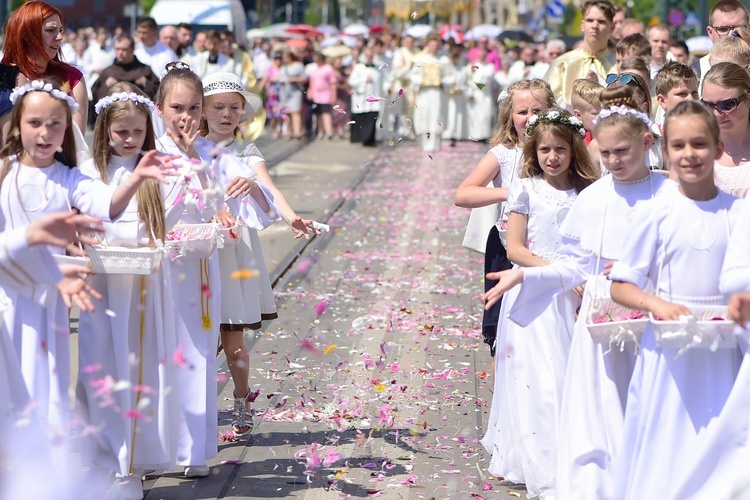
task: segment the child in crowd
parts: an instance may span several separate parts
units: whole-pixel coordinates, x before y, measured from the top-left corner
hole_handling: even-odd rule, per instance
[[[522,162],[522,148],[526,138],[526,128],[531,117],[548,110],[554,103],[554,97],[548,84],[541,80],[521,80],[510,86],[507,91],[501,95],[498,117],[498,130],[490,142],[493,147],[481,160],[469,176],[459,185],[453,201],[458,207],[473,208],[498,204],[496,223],[489,231],[486,245],[485,260],[485,273],[509,269],[511,265],[507,258],[504,244],[500,237],[500,231],[505,235],[507,216],[502,204],[507,200],[509,186],[518,175]],[[495,308],[485,312],[482,327],[484,342],[488,344],[493,356],[500,308],[499,303]],[[495,285],[488,280],[485,283],[485,291]],[[487,187],[491,181],[493,187]]]
[[[699,100],[697,77],[689,66],[673,61],[667,61],[665,64],[657,73],[654,80],[654,89],[659,106],[664,114],[672,109],[680,102],[687,100]]]
[[[6,231],[26,225],[49,213],[74,209],[107,221],[120,216],[143,182],[150,178],[166,182],[163,169],[168,167],[154,153],[149,153],[134,171],[129,184],[114,188],[89,178],[76,169],[76,149],[71,119],[79,104],[54,83],[46,80],[35,80],[13,90],[10,101],[14,103],[10,125],[11,134],[0,155],[3,159],[0,169],[0,210],[3,216],[0,231]],[[46,287],[38,287],[30,296],[6,289],[10,304],[3,314],[31,396],[34,400],[40,421],[48,423],[43,431],[63,441],[70,433],[68,426],[71,409],[68,393],[70,382],[70,355],[68,309],[61,296]]]
[[[713,46],[709,54],[709,60],[711,67],[722,62],[731,62],[746,68],[750,65],[750,29],[742,27],[736,27],[731,31],[729,36],[721,37]]]
[[[221,341],[234,383],[234,410],[232,428],[236,435],[242,436],[251,432],[253,428],[252,415],[249,411],[249,357],[242,333],[246,329],[260,329],[262,320],[271,320],[277,317],[276,308],[269,278],[257,230],[240,223],[236,236],[240,241],[237,246],[227,246],[219,251],[219,256],[223,293],[221,321]],[[201,134],[213,143],[224,146],[244,164],[246,177],[258,180],[273,193],[274,204],[295,233],[295,238],[321,233],[312,228],[312,221],[303,219],[297,215],[273,182],[268,172],[264,158],[256,146],[236,136],[239,124],[252,118],[262,106],[261,97],[245,90],[237,76],[230,73],[214,73],[202,80],[205,98],[204,117],[201,123]],[[236,271],[249,268],[256,270],[259,274],[251,279],[238,280],[230,278]],[[233,227],[236,217],[226,212],[221,220]]]
[[[719,124],[711,111],[699,103],[687,101],[677,105],[667,116],[664,126],[665,156],[677,173],[679,181],[678,188],[669,189],[649,202],[646,213],[636,221],[619,259],[610,272],[612,298],[624,306],[649,313],[653,319],[644,332],[629,389],[621,452],[617,465],[615,498],[733,498],[737,470],[745,456],[748,424],[747,386],[734,384],[746,350],[741,347],[708,348],[711,341],[692,332],[689,319],[697,308],[724,305],[718,282],[725,253],[742,204],[738,198],[720,191],[714,183],[714,162],[722,155]],[[670,334],[671,344],[657,335],[653,321],[683,321],[683,334]]]
[[[701,102],[711,109],[719,122],[720,138],[724,146],[722,153],[715,163],[714,172],[717,187],[723,191],[739,197],[744,198],[750,188],[750,98],[750,77],[745,67],[732,63],[719,63],[711,68],[704,76]]]
[[[102,304],[95,312],[81,315],[79,329],[79,373],[77,400],[84,424],[88,426],[103,426],[101,432],[84,435],[80,447],[83,464],[118,476],[120,480],[113,486],[118,498],[143,498],[141,478],[144,469],[174,469],[179,425],[179,410],[177,368],[171,358],[177,347],[174,327],[176,316],[173,305],[169,259],[163,259],[159,270],[150,275],[102,274],[92,277],[92,285],[103,295]],[[128,184],[138,164],[148,159],[142,152],[156,149],[151,115],[154,105],[138,87],[125,81],[110,87],[95,107],[97,117],[94,134],[93,158],[79,167],[83,173],[114,187]],[[104,242],[109,245],[132,248],[157,246],[166,240],[166,234],[179,219],[185,207],[186,183],[172,182],[163,189],[153,179],[143,183],[121,217],[115,223],[105,223]],[[101,380],[108,378],[119,382],[128,381],[132,388],[101,396]],[[150,418],[123,418],[123,413],[136,410]],[[137,356],[132,364],[131,355]]]
[[[221,312],[221,277],[217,253],[215,252],[208,258],[199,258],[188,255],[181,258],[171,280],[178,315],[176,339],[190,368],[183,367],[178,371],[180,386],[190,390],[180,391],[181,419],[176,465],[184,465],[186,477],[206,477],[210,471],[205,461],[217,454],[216,348],[218,341]],[[200,78],[182,62],[167,64],[167,72],[161,81],[156,100],[157,111],[165,122],[166,134],[157,140],[158,150],[210,163],[210,168],[191,178],[191,188],[211,196],[210,200],[197,210],[189,210],[179,221],[183,223],[210,223],[222,207],[221,199],[226,191],[228,205],[237,216],[251,227],[260,228],[270,225],[276,216],[270,197],[255,181],[243,176],[244,168],[231,154],[214,158],[215,145],[198,134],[203,105],[203,87]]]
[[[594,127],[594,121],[601,108],[601,104],[600,97],[603,87],[596,82],[586,79],[579,79],[574,82],[571,102],[573,109],[573,113],[578,119],[582,121],[586,134],[585,141],[592,163],[596,165],[599,161],[598,147],[595,139],[592,134]]]
[[[594,296],[608,296],[609,284],[606,278],[611,263],[621,257],[624,243],[629,237],[631,227],[643,211],[644,202],[672,184],[662,174],[650,173],[643,159],[653,144],[648,116],[636,110],[633,102],[630,106],[608,107],[597,116],[595,134],[601,153],[601,162],[610,174],[597,181],[579,195],[561,227],[563,258],[549,266],[517,269],[491,276],[501,283],[485,296],[489,303],[517,284],[522,283],[509,317],[520,325],[527,325],[543,312],[559,293],[586,284],[581,311],[576,320],[565,377],[560,413],[559,442],[557,457],[557,497],[591,499],[614,498],[614,467],[619,453],[627,391],[635,359],[634,344],[610,345],[595,343],[586,326]]]
[[[498,330],[494,396],[488,431],[482,442],[492,455],[489,471],[494,475],[518,483],[525,483],[529,495],[554,499],[559,415],[564,376],[576,312],[580,304],[579,291],[562,293],[531,323],[523,328],[507,319],[507,311],[514,305],[515,293],[505,298],[501,311]],[[532,118],[526,132],[530,139],[524,144],[524,161],[519,177],[511,186],[507,204],[509,213],[507,242],[509,259],[519,268],[543,266],[559,259],[562,238],[558,231],[578,193],[600,177],[600,170],[589,161],[584,141],[585,131],[580,120],[561,110],[552,110]]]
[[[618,72],[622,71],[621,64],[626,58],[635,57],[642,59],[648,65],[651,60],[651,46],[647,38],[643,34],[635,33],[624,37],[618,41],[615,49]]]

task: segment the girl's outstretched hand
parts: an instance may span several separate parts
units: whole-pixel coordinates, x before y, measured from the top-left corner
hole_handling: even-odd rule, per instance
[[[728,318],[736,323],[743,328],[747,328],[747,324],[750,323],[750,293],[739,293],[731,296],[728,306]]]
[[[180,117],[175,117],[172,121],[174,131],[171,129],[167,128],[167,133],[174,142],[178,149],[192,158],[200,158],[195,148],[195,143],[200,133],[198,121],[192,119],[188,117],[181,129],[179,125]]]
[[[42,244],[55,246],[64,248],[74,255],[85,255],[78,245],[83,244],[95,244],[99,242],[94,238],[85,234],[94,233],[103,233],[103,227],[100,219],[71,212],[56,212],[44,216],[32,222],[27,226],[26,233],[27,241],[30,246]]]
[[[160,154],[157,150],[153,150],[146,153],[141,159],[136,166],[134,173],[139,180],[150,178],[155,179],[168,185],[169,181],[165,177],[179,175],[171,161],[180,157],[178,155],[166,155]]]
[[[81,266],[67,264],[63,264],[58,266],[63,275],[63,279],[57,283],[57,287],[67,307],[70,308],[75,304],[82,312],[90,312],[96,310],[91,299],[102,300],[102,296],[86,281],[85,275],[92,273],[88,268]]]
[[[666,321],[679,321],[681,316],[692,316],[692,313],[686,306],[672,303],[666,301],[654,296],[648,296],[648,302],[644,299],[644,305],[648,304],[647,309],[653,316],[659,320]]]
[[[313,227],[313,221],[311,220],[303,219],[297,215],[293,220],[289,223],[292,230],[295,234],[294,239],[298,239],[304,236],[306,240],[310,240],[310,233],[319,236],[321,235],[321,231]]]
[[[254,180],[246,177],[242,177],[238,176],[231,180],[227,185],[225,191],[226,195],[232,198],[244,197],[250,195],[253,188],[257,185]]]
[[[523,270],[519,269],[512,269],[493,273],[488,273],[486,276],[487,279],[495,280],[499,280],[499,283],[483,295],[481,298],[485,305],[485,309],[488,310],[502,297],[502,295],[513,287],[521,283],[524,277]]]
[[[222,209],[214,216],[214,219],[225,228],[234,226],[236,222],[235,217],[227,211]]]

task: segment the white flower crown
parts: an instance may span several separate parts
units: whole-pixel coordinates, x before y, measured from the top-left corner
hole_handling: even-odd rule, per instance
[[[10,102],[15,105],[19,98],[28,93],[39,91],[49,93],[55,98],[64,101],[74,114],[79,109],[79,105],[73,97],[61,90],[54,88],[52,84],[41,80],[35,80],[15,88],[10,95]]]
[[[607,109],[602,109],[593,121],[595,125],[601,120],[616,114],[622,116],[631,115],[644,123],[649,128],[651,127],[652,123],[648,116],[644,113],[623,105],[618,106],[613,106]]]
[[[498,95],[497,99],[497,103],[499,103],[503,101],[509,97],[509,93],[506,91],[508,90],[504,90]]]
[[[103,109],[118,101],[130,101],[148,107],[151,112],[153,112],[155,108],[154,103],[146,97],[134,92],[119,92],[102,98],[95,104],[95,113],[100,114]]]
[[[192,68],[187,64],[183,62],[178,60],[179,61],[172,62],[167,64],[161,76],[162,80],[170,71],[177,70],[187,70],[192,71]]]
[[[526,130],[527,137],[531,135],[533,131],[539,123],[550,123],[554,122],[566,125],[575,129],[578,134],[582,137],[586,137],[586,132],[580,119],[568,113],[561,113],[560,111],[552,110],[545,114],[533,115],[529,120]]]

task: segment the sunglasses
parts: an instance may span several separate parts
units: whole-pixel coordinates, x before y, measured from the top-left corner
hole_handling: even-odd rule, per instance
[[[720,36],[725,36],[733,30],[737,28],[748,28],[748,24],[741,24],[743,25],[725,26],[710,26]]]
[[[749,94],[743,94],[735,98],[726,99],[716,102],[711,102],[700,99],[702,103],[711,109],[716,111],[722,114],[729,113],[735,110],[739,105],[747,96]]]
[[[643,85],[632,73],[623,73],[619,75],[617,74],[608,74],[605,81],[608,86],[616,82],[618,82],[624,85],[628,85],[632,83],[641,89],[646,95],[646,96],[650,96],[650,91],[646,88]]]

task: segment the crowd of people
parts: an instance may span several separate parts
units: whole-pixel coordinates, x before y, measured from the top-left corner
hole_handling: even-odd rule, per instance
[[[240,437],[253,431],[248,356],[241,333],[277,316],[257,232],[282,218],[298,238],[320,234],[315,223],[298,216],[272,181],[259,148],[242,138],[242,127],[256,118],[270,122],[273,137],[298,138],[311,134],[325,140],[346,135],[366,146],[417,138],[425,151],[440,151],[442,140],[489,140],[491,148],[455,192],[455,204],[473,209],[465,244],[485,253],[485,313],[481,331],[495,358],[491,415],[483,443],[491,457],[489,473],[526,486],[529,495],[544,498],[734,498],[750,488],[742,472],[749,456],[750,412],[748,337],[730,324],[750,322],[750,209],[743,199],[750,188],[750,32],[748,10],[738,0],[722,0],[713,7],[707,32],[714,44],[708,55],[692,61],[685,44],[671,40],[669,28],[628,19],[607,0],[589,0],[582,6],[582,41],[569,52],[561,40],[511,46],[487,37],[459,44],[455,36],[360,36],[333,52],[308,41],[294,49],[285,40],[258,40],[253,47],[238,47],[229,31],[195,32],[187,25],[159,27],[151,17],[138,20],[135,33],[82,30],[66,41],[63,12],[45,2],[33,0],[20,6],[8,20],[0,72],[0,122],[3,126],[0,174],[0,284],[2,291],[0,450],[4,466],[0,497],[23,498],[142,498],[144,470],[184,468],[185,477],[206,477],[217,450],[216,347],[221,340],[234,384],[232,432]],[[77,259],[86,243],[92,264],[98,254],[114,248],[129,255],[173,254],[142,274],[97,273]],[[75,399],[70,401],[69,306],[81,308]],[[224,247],[205,246],[218,230]],[[84,141],[86,126],[93,126],[93,145]],[[43,469],[49,480],[34,480]]]
[[[526,487],[529,497],[579,499],[747,498],[750,486],[744,467],[750,457],[750,412],[748,332],[750,322],[750,207],[744,199],[750,188],[750,79],[745,58],[750,46],[748,9],[738,0],[720,0],[711,11],[707,30],[714,47],[688,67],[683,44],[671,42],[668,27],[656,24],[643,34],[643,23],[622,19],[608,0],[588,0],[582,7],[582,45],[552,60],[543,80],[532,78],[512,83],[499,97],[497,127],[488,152],[457,189],[454,200],[457,206],[473,208],[464,245],[485,252],[484,336],[494,358],[494,388],[490,416],[482,443],[490,455],[489,473]]]

